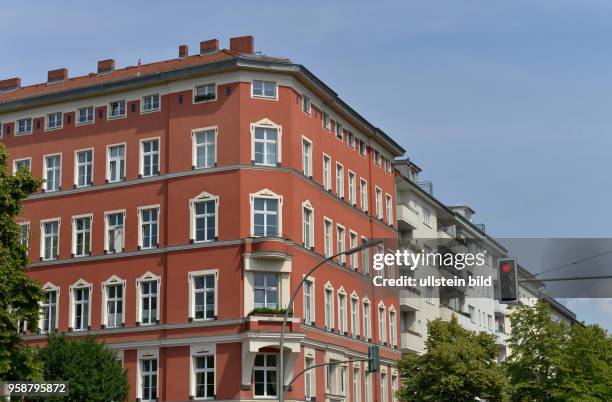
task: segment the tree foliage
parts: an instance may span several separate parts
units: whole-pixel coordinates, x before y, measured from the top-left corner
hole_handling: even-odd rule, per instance
[[[26,169],[20,169],[15,175],[11,175],[7,166],[8,156],[4,145],[0,143],[0,380],[34,380],[39,378],[39,369],[32,359],[33,353],[22,344],[19,334],[19,322],[27,322],[30,329],[36,330],[39,316],[39,303],[43,298],[44,294],[39,284],[26,275],[25,270],[29,263],[26,247],[20,244],[20,229],[15,220],[22,210],[22,201],[35,191],[41,183],[40,179],[34,178]]]
[[[102,343],[91,337],[80,339],[70,339],[64,335],[54,335],[48,338],[48,344],[38,352],[38,357],[43,365],[43,376],[46,381],[68,381],[69,395],[54,399],[45,396],[44,401],[63,401],[68,400],[77,402],[82,401],[122,401],[127,399],[129,391],[127,372],[117,358],[116,354]]]
[[[577,323],[570,326],[564,323],[553,320],[549,303],[540,302],[533,307],[518,305],[510,315],[512,333],[509,339],[510,356],[505,364],[511,385],[512,401],[605,401],[612,400],[612,338],[600,327],[596,325],[587,326]]]
[[[502,369],[496,362],[496,349],[494,336],[483,332],[477,333],[462,328],[454,315],[449,323],[439,319],[429,322],[428,327],[429,336],[426,342],[427,352],[421,355],[408,354],[403,357],[398,366],[402,379],[402,385],[398,393],[398,398],[403,401],[453,401],[458,402],[469,401],[473,402],[476,398],[485,399],[489,401],[505,401],[506,378]]]

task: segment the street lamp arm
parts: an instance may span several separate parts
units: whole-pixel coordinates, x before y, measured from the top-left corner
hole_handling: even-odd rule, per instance
[[[286,387],[290,387],[297,378],[306,372],[312,369],[325,366],[340,364],[359,362],[365,362],[369,360],[370,359],[364,358],[362,359],[351,359],[340,361],[322,363],[313,365],[306,368],[302,370],[294,376],[290,382]]]

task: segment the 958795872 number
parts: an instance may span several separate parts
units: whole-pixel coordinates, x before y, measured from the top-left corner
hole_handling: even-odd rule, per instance
[[[8,381],[4,383],[4,387],[0,388],[0,394],[1,396],[3,391],[6,395],[2,396],[66,396],[68,393],[68,382],[36,382],[14,381]]]

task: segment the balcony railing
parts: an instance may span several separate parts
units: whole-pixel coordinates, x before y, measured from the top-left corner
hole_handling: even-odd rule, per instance
[[[424,340],[422,336],[417,332],[413,330],[409,329],[405,330],[403,328],[400,335],[401,349],[418,353],[424,351]]]
[[[417,229],[419,221],[419,216],[417,211],[412,207],[408,204],[402,202],[397,204],[397,217],[400,228],[405,225],[408,225],[407,229]]]
[[[431,195],[433,195],[433,183],[430,181],[425,181],[421,182],[417,182],[417,185],[423,190]]]

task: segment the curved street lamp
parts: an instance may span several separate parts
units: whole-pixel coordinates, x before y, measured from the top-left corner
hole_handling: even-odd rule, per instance
[[[371,240],[363,242],[361,246],[355,247],[345,251],[336,254],[326,258],[311,268],[296,287],[293,292],[287,306],[282,323],[281,328],[280,340],[279,344],[280,350],[279,362],[281,386],[281,390],[279,398],[279,402],[284,402],[286,389],[285,388],[284,361],[284,342],[285,328],[290,311],[293,311],[293,303],[304,283],[318,268],[331,261],[335,258],[344,255],[348,256],[366,249],[383,244],[383,240]]]

